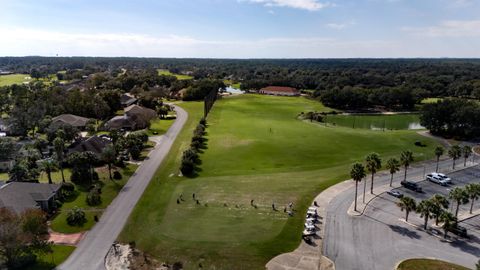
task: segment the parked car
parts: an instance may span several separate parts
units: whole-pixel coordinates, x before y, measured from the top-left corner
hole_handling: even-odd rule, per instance
[[[317,221],[316,218],[313,218],[311,217],[306,219],[306,223],[311,224],[316,224]]]
[[[434,183],[439,184],[443,186],[447,186],[448,184],[448,182],[444,180],[444,179],[437,175],[431,174],[427,174],[426,176],[426,180],[427,180]]]
[[[310,224],[306,223],[304,225],[306,230],[309,231],[316,231],[316,229],[315,225]]]
[[[456,235],[462,237],[466,238],[468,237],[467,233],[467,229],[466,228],[461,226],[457,224],[454,224],[448,228],[448,231],[451,232]]]
[[[408,181],[403,181],[402,180],[401,185],[404,187],[413,191],[421,193],[422,191],[422,189],[417,183]]]
[[[451,184],[452,180],[451,182],[451,178],[450,178],[444,174],[440,173],[432,173],[432,175],[435,175],[444,181],[448,183],[446,184]]]
[[[304,235],[302,236],[312,236],[316,234],[317,233],[313,230],[314,231],[310,231],[305,229],[302,234]]]
[[[400,198],[404,197],[403,196],[403,194],[398,191],[394,190],[389,190],[391,191],[387,191],[387,195],[388,194],[395,197]]]

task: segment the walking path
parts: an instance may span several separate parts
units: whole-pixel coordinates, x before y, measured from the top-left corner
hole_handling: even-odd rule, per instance
[[[66,261],[57,268],[61,270],[105,270],[105,257],[114,242],[117,238],[124,226],[133,209],[153,177],[158,168],[169,152],[177,136],[182,129],[187,119],[188,115],[181,107],[174,106],[177,113],[177,118],[165,135],[161,136],[157,144],[149,154],[149,158],[145,160],[131,177],[127,183],[122,189],[118,195],[105,211],[100,220],[85,236],[80,242],[75,250]]]
[[[76,246],[82,238],[84,236],[85,232],[70,234],[57,233],[57,232],[50,231],[49,233],[49,237],[48,241],[53,243],[54,244],[59,245],[63,245]]]

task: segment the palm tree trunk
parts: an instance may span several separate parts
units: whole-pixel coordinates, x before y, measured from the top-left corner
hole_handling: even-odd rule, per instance
[[[460,205],[460,201],[457,201],[456,209],[455,216],[456,217],[458,217],[458,214]]]
[[[470,213],[471,215],[473,211],[473,207],[474,205],[475,199],[471,198],[471,199]]]
[[[424,226],[424,230],[427,230],[428,219],[428,215],[425,216]]]
[[[357,195],[358,185],[358,181],[355,180],[355,194],[354,207],[354,211],[357,211]]]
[[[435,218],[435,225],[438,226],[439,219],[439,215],[438,214]]]
[[[366,178],[364,182],[363,197],[363,203],[365,203],[365,199],[366,187]]]
[[[374,173],[372,173],[371,182],[371,184],[370,193],[373,194],[373,190],[374,178]]]
[[[444,239],[448,238],[447,237],[448,230],[446,227],[444,230]]]
[[[49,184],[53,184],[53,182],[51,176],[51,172],[49,171],[47,171],[47,175]]]
[[[464,163],[464,167],[466,167],[467,158],[465,156]]]
[[[111,170],[111,165],[109,162],[108,166],[109,172],[109,176],[110,180],[113,180]]]
[[[405,221],[408,222],[409,213],[410,212],[406,210],[406,217]]]
[[[438,172],[439,164],[439,162],[440,156],[437,156],[436,170],[436,172]]]
[[[406,181],[407,175],[408,166],[405,166],[404,179],[404,181]]]
[[[64,171],[62,162],[60,162],[60,167],[62,179],[62,182],[65,183]]]
[[[390,186],[391,187],[392,187],[393,179],[393,173],[391,173]]]
[[[453,159],[453,164],[452,168],[454,171],[455,167],[455,159]]]

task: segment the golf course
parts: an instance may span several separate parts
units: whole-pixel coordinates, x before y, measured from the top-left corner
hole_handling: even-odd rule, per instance
[[[197,176],[191,178],[178,176],[182,152],[189,147],[192,132],[203,114],[203,102],[184,102],[176,104],[188,111],[189,118],[166,159],[137,205],[119,239],[123,243],[135,242],[136,247],[167,263],[182,262],[184,269],[264,269],[264,265],[275,255],[295,249],[300,242],[306,209],[316,195],[326,188],[348,178],[351,164],[363,160],[368,153],[377,152],[385,162],[390,157],[398,157],[402,150],[413,150],[416,161],[432,158],[436,142],[417,134],[415,130],[404,129],[379,131],[366,128],[352,128],[340,125],[326,125],[299,120],[297,116],[300,112],[315,111],[332,111],[317,101],[301,97],[279,97],[256,95],[240,95],[221,99],[216,102],[207,120],[207,148],[202,150]],[[294,215],[290,217],[284,211],[284,207],[293,202]],[[423,142],[427,147],[418,147],[413,144],[417,141]]]

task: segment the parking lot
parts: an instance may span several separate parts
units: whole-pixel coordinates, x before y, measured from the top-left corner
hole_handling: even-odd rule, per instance
[[[452,185],[444,186],[428,181],[422,181],[417,183],[422,189],[423,193],[416,192],[402,187],[392,189],[398,191],[404,195],[414,198],[417,202],[431,197],[436,194],[439,194],[448,197],[449,192],[456,187],[463,187],[470,183],[476,183],[480,182],[480,166],[476,166],[470,168],[452,173],[447,175],[452,179]],[[404,218],[405,213],[401,212],[396,203],[400,200],[386,193],[382,193],[378,197],[371,201],[367,208],[366,212],[380,219],[388,217],[396,216],[399,218]],[[409,222],[423,224],[423,219],[420,219],[416,213],[410,213]],[[464,205],[461,205],[459,213],[468,213],[470,206],[470,202]],[[454,211],[457,203],[450,203],[450,210]],[[480,202],[477,201],[474,206],[474,210],[480,208]],[[474,226],[472,229],[480,230],[479,228]]]

